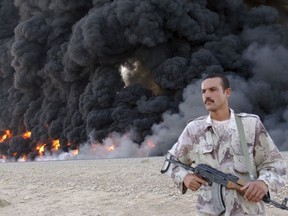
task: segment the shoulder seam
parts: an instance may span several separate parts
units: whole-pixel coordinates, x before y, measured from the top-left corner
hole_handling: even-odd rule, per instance
[[[194,119],[189,119],[187,122],[186,120],[186,124],[187,124],[194,121],[201,120],[205,119],[208,115],[203,115],[205,116],[201,116]]]
[[[237,113],[237,117],[238,116],[242,118],[249,117],[253,117],[259,119],[259,116],[255,114],[241,113]]]

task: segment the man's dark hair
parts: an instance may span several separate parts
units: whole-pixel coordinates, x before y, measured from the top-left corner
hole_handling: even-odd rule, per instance
[[[220,78],[221,80],[221,84],[223,88],[223,90],[227,90],[225,89],[230,88],[230,86],[228,78],[222,73],[211,73],[205,76],[204,77],[202,81],[203,81],[210,78]]]

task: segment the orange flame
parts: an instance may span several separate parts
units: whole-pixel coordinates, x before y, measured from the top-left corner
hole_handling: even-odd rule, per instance
[[[40,145],[36,147],[36,151],[37,150],[39,155],[42,156],[43,156],[46,144],[42,144],[44,145]]]
[[[78,155],[79,151],[78,149],[74,150],[71,150],[72,155],[74,156]]]
[[[5,130],[5,132],[3,136],[1,137],[0,138],[0,143],[4,141],[8,138],[10,139],[12,136],[11,132],[9,131],[11,130]]]
[[[4,131],[6,132],[8,138],[11,138],[12,136],[11,131],[9,130]]]
[[[6,141],[7,135],[5,134],[1,137],[0,138],[0,142],[3,142],[5,139]]]
[[[27,161],[28,156],[26,155],[24,155],[17,160],[19,162],[23,162]]]
[[[59,150],[60,146],[60,140],[58,139],[54,140],[52,142],[52,150],[56,150],[55,151]]]
[[[31,132],[30,131],[26,131],[23,135],[22,133],[22,137],[25,139],[29,139],[31,136]]]
[[[115,150],[115,145],[114,144],[111,146],[105,148],[110,152]]]

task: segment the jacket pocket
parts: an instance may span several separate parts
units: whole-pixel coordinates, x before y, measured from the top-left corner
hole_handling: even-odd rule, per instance
[[[247,168],[245,157],[242,155],[235,155],[233,156],[234,164],[234,170],[240,173],[248,173],[248,166]]]
[[[195,163],[204,163],[210,165],[212,165],[215,160],[214,158],[213,160],[213,145],[211,144],[207,144],[203,145],[204,144],[197,146],[196,152],[198,156],[198,161]]]
[[[207,144],[205,145],[199,145],[197,149],[197,152],[200,154],[210,154],[213,150],[213,145],[211,144]]]
[[[243,174],[249,172],[247,162],[242,149],[242,147],[239,143],[239,145],[236,145],[232,146],[233,151],[234,169],[236,171]],[[253,166],[254,166],[253,155],[253,147],[248,145],[248,149],[249,159]]]

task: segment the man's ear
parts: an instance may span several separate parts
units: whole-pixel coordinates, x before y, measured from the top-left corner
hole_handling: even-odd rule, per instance
[[[231,88],[227,88],[225,91],[226,96],[229,97],[230,97],[231,93]]]

